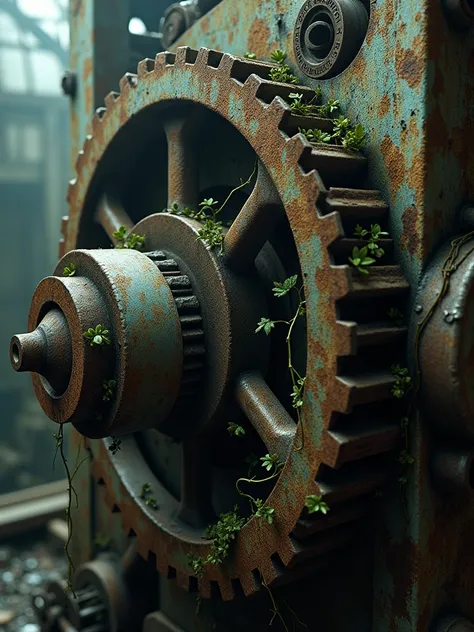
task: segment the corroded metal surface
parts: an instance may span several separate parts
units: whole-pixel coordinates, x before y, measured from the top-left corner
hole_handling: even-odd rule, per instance
[[[440,248],[424,275],[415,299],[415,313],[412,322],[412,346],[418,345],[418,354],[421,372],[421,387],[419,401],[424,413],[432,426],[436,425],[445,437],[454,437],[472,440],[474,436],[474,391],[473,387],[474,353],[474,258],[472,254],[472,242],[468,241],[459,249],[459,265],[456,269],[443,271],[453,246],[451,240]],[[449,279],[449,290],[440,302],[436,302],[446,281],[447,275]],[[433,307],[435,311],[424,326],[422,325]],[[416,335],[421,325],[423,330],[418,343]]]
[[[39,284],[32,301],[29,320],[30,333],[14,337],[11,344],[11,356],[14,369],[31,371],[36,394],[46,414],[57,423],[72,422],[81,433],[89,437],[102,437],[153,426],[168,416],[178,396],[183,368],[183,347],[178,312],[170,287],[154,262],[144,255],[133,250],[73,251],[57,264],[56,276],[46,278]],[[108,344],[85,339],[85,333],[99,325],[107,332]],[[104,398],[104,382],[114,380],[114,393]],[[76,270],[75,276],[63,276],[66,265]],[[161,355],[167,358],[166,365],[157,360]]]
[[[468,52],[472,47],[474,33],[461,35],[450,29],[438,0],[409,1],[397,5],[390,1],[372,0],[365,4],[370,11],[368,31],[360,52],[347,70],[330,81],[316,82],[301,74],[302,82],[322,89],[323,97],[339,99],[350,116],[370,131],[367,149],[369,182],[380,190],[383,200],[391,202],[390,227],[405,274],[411,283],[415,283],[433,251],[451,229],[455,209],[469,197],[474,197],[474,183],[471,175],[474,170],[474,156],[468,139],[473,136],[471,105],[474,101],[474,74],[472,56]],[[298,74],[293,51],[293,34],[301,3],[290,0],[260,0],[256,6],[254,0],[224,0],[178,41],[175,45],[206,46],[238,55],[251,51],[259,58],[268,59],[275,48],[285,49]]]
[[[137,140],[141,124],[147,126],[147,114],[170,99],[198,103],[226,118],[246,138],[268,173],[282,203],[297,246],[307,300],[308,356],[303,422],[295,429],[292,448],[269,500],[278,517],[275,526],[258,524],[253,518],[243,528],[227,568],[209,567],[199,584],[202,595],[210,596],[212,582],[217,582],[224,600],[231,598],[238,583],[247,595],[259,589],[258,569],[267,585],[279,578],[285,566],[296,569],[299,564],[346,541],[353,515],[345,511],[346,500],[362,500],[375,489],[384,476],[375,457],[393,446],[397,436],[396,422],[385,415],[381,425],[376,404],[391,398],[392,377],[388,365],[340,371],[337,358],[356,356],[362,347],[393,343],[405,332],[379,320],[358,323],[352,312],[353,298],[371,304],[381,298],[398,301],[408,288],[397,266],[388,261],[367,278],[338,263],[347,248],[343,232],[356,221],[386,218],[387,208],[376,192],[346,187],[359,184],[365,173],[365,159],[339,148],[311,147],[296,131],[292,115],[284,99],[293,88],[267,81],[269,67],[205,49],[195,51],[183,47],[176,54],[166,53],[140,63],[137,76],[127,75],[121,82],[121,94],[110,94],[106,99],[107,110],[96,115],[92,133],[77,161],[78,177],[69,189],[70,218],[65,249],[71,249],[90,232],[96,213],[95,175],[97,163],[107,164],[108,148],[119,146],[123,124],[135,126]],[[141,458],[135,440],[130,436],[114,458],[107,449],[108,443],[91,442],[94,476],[104,482],[111,507],[119,507],[125,530],[134,529],[141,555],[155,552],[158,569],[186,588],[192,587],[186,553],[206,554],[210,545],[201,539],[201,532],[171,518],[179,508]],[[331,519],[299,519],[304,513],[305,496],[320,493],[332,506]],[[148,480],[157,491],[158,511],[152,511],[139,497],[142,480]],[[245,222],[244,211],[236,219],[237,224]],[[171,180],[177,169],[170,163]],[[325,126],[315,118],[311,126]],[[304,437],[304,449],[295,450]]]

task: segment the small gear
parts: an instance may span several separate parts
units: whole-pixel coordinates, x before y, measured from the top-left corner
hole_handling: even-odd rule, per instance
[[[189,277],[180,271],[178,263],[169,255],[162,251],[154,251],[145,253],[155,264],[162,273],[169,287],[174,298],[179,318],[183,340],[183,375],[181,379],[181,389],[172,416],[172,423],[176,427],[176,419],[183,418],[189,411],[192,396],[195,396],[201,381],[205,351],[204,342],[204,332],[202,326],[202,318],[198,299],[193,292]]]
[[[259,160],[257,184],[224,238],[224,255],[220,260],[204,251],[194,222],[164,213],[143,218],[133,230],[146,236],[147,247],[161,249],[178,262],[194,256],[192,285],[199,298],[204,322],[210,319],[212,335],[206,338],[206,354],[228,353],[224,342],[231,338],[226,323],[212,321],[213,305],[221,299],[217,291],[204,306],[199,292],[205,293],[205,273],[197,283],[202,265],[210,276],[221,272],[219,293],[228,277],[237,285],[248,277],[249,285],[229,309],[229,323],[238,321],[242,303],[259,303],[261,290],[251,291],[249,268],[268,240],[266,229],[276,221],[275,207],[283,208],[296,245],[306,300],[307,351],[305,388],[301,422],[297,427],[259,374],[244,372],[231,377],[249,403],[246,410],[267,445],[278,445],[286,463],[268,499],[276,515],[274,525],[262,524],[253,516],[240,530],[232,555],[224,566],[207,565],[204,577],[196,580],[186,557],[207,555],[210,545],[200,531],[179,520],[179,502],[168,493],[144,461],[134,437],[126,437],[117,456],[109,454],[107,441],[88,442],[93,461],[92,474],[104,486],[108,506],[120,512],[124,531],[136,533],[138,552],[145,558],[154,553],[158,570],[187,590],[197,590],[206,598],[218,590],[225,601],[242,592],[248,596],[279,579],[299,576],[314,568],[314,559],[341,546],[351,538],[356,522],[363,516],[375,490],[386,480],[387,454],[396,444],[400,430],[394,407],[389,405],[394,378],[389,368],[406,339],[406,327],[391,322],[386,312],[403,304],[409,287],[393,259],[391,239],[384,240],[385,258],[365,276],[348,265],[348,258],[361,241],[353,238],[355,224],[377,222],[386,228],[388,208],[378,192],[361,188],[366,174],[366,157],[338,146],[312,145],[298,132],[300,127],[327,129],[328,120],[297,116],[288,105],[289,94],[297,90],[311,102],[315,91],[270,81],[271,64],[252,61],[202,48],[199,52],[185,47],[140,62],[137,75],[127,74],[120,83],[120,94],[110,93],[93,120],[93,130],[76,162],[77,177],[69,187],[70,214],[64,250],[85,246],[96,228],[97,201],[93,183],[117,176],[117,163],[107,159],[125,143],[124,154],[139,150],[149,124],[166,125],[180,111],[185,119],[192,106],[217,114],[242,135]],[[192,191],[183,124],[168,132],[169,170],[168,185],[169,197],[178,191],[186,204]],[[157,512],[139,499],[138,482],[147,480],[159,493]],[[304,506],[308,495],[320,495],[331,507],[329,515],[309,515]],[[257,320],[243,312],[241,328],[253,334]],[[260,345],[260,337],[254,336],[246,345]],[[223,383],[219,396],[230,389],[230,381]],[[106,241],[94,236],[93,245],[100,246]],[[181,236],[186,245],[176,257]],[[239,349],[239,339],[231,348]]]

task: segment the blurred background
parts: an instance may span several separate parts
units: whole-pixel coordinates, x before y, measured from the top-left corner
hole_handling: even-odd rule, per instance
[[[33,394],[30,374],[16,374],[11,368],[8,352],[10,338],[16,332],[26,330],[30,300],[37,283],[52,272],[57,258],[57,247],[62,216],[67,214],[66,191],[69,174],[69,138],[68,101],[61,92],[61,77],[67,65],[69,36],[68,13],[68,0],[0,0],[0,211],[2,224],[0,260],[0,495],[56,480],[65,476],[59,463],[53,472],[52,461],[55,445],[51,421],[46,418]]]

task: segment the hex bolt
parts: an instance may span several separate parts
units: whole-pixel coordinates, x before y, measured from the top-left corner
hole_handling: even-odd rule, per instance
[[[436,448],[431,455],[431,471],[433,482],[437,489],[443,493],[457,492],[472,493],[474,490],[474,453],[463,450],[440,448]]]
[[[314,52],[317,57],[323,59],[328,55],[334,42],[334,29],[331,23],[321,20],[316,20],[307,29],[304,37],[307,48]]]
[[[433,629],[433,632],[474,632],[474,624],[467,619],[466,619],[461,616],[449,615],[444,617],[438,621]]]
[[[68,96],[72,99],[74,99],[76,95],[77,91],[77,75],[74,71],[70,70],[66,70],[63,75],[61,82],[61,87],[64,95]]]
[[[465,31],[470,29],[474,24],[474,0],[443,0],[443,8],[447,19],[454,28]]]

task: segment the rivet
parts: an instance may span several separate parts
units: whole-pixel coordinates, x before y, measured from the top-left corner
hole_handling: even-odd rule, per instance
[[[422,305],[418,304],[414,307],[414,311],[417,313],[421,313],[423,310],[423,309]]]
[[[444,318],[445,322],[450,323],[451,323],[454,321],[455,317],[456,316],[452,313],[446,310],[444,312]]]

